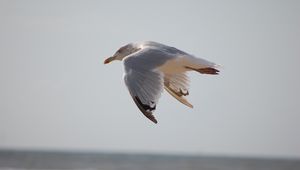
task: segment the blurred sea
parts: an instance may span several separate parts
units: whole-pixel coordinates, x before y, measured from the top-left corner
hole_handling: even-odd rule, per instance
[[[93,153],[73,152],[57,152],[35,151],[22,151],[0,150],[0,170],[48,170],[52,169],[59,170],[65,169],[88,170],[300,170],[300,160],[292,159],[278,159],[256,158],[220,157],[204,156],[192,156],[176,155],[142,154]]]

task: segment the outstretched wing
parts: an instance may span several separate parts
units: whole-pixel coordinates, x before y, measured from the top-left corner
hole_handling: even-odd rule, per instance
[[[154,116],[152,112],[156,109],[156,105],[163,89],[163,80],[162,76],[159,72],[152,70],[143,69],[140,67],[134,68],[134,69],[128,65],[125,64],[125,73],[124,77],[125,83],[134,101],[142,113],[149,119],[155,123],[157,123],[157,121]]]
[[[134,101],[143,114],[149,119],[155,123],[158,123],[153,114],[153,111],[155,111],[157,103],[160,97],[163,90],[164,84],[163,86],[164,81],[163,74],[158,68],[174,56],[166,55],[163,51],[150,48],[146,48],[142,50],[127,57],[123,60],[125,71],[124,79],[127,87]]]
[[[168,92],[175,98],[180,102],[184,104],[189,107],[193,108],[193,106],[183,97],[189,95],[189,90],[188,92],[189,84],[189,80],[185,73],[175,73],[173,74],[165,74],[164,79],[164,87],[167,92]]]

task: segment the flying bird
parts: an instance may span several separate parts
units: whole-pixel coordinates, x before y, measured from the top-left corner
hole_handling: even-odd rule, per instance
[[[157,121],[153,114],[156,108],[157,103],[163,90],[164,89],[181,103],[191,108],[194,108],[187,100],[185,96],[189,95],[189,80],[186,74],[189,71],[195,71],[204,74],[209,74],[214,75],[218,74],[217,66],[215,63],[199,58],[173,47],[159,43],[150,41],[135,43],[130,43],[117,50],[114,55],[108,58],[104,62],[105,65],[115,60],[123,61],[125,71],[124,76],[125,83],[136,105],[145,116],[153,122],[157,124]]]

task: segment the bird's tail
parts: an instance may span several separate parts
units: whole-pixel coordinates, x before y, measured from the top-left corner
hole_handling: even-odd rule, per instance
[[[201,58],[193,57],[195,56],[189,56],[188,59],[187,65],[184,67],[188,70],[186,71],[196,71],[202,74],[206,74],[217,75],[219,72],[218,68],[220,68],[220,66],[214,63]]]
[[[186,66],[185,68],[187,69],[196,71],[202,74],[210,74],[215,75],[219,74],[219,70],[213,67],[196,68],[191,68],[193,67]]]

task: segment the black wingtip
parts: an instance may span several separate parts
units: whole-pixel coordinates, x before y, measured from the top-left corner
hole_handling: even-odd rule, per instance
[[[136,104],[140,110],[144,115],[145,116],[154,123],[157,124],[158,122],[151,111],[156,109],[156,105],[152,106],[152,107],[149,105],[143,104],[139,98],[140,97],[137,96],[133,97],[133,98]]]
[[[147,117],[149,119],[154,123],[157,124],[158,122],[152,114],[152,117],[151,118]]]
[[[154,123],[157,124],[158,122],[154,116],[152,112],[146,111],[144,111],[146,112],[142,111],[145,116]]]

